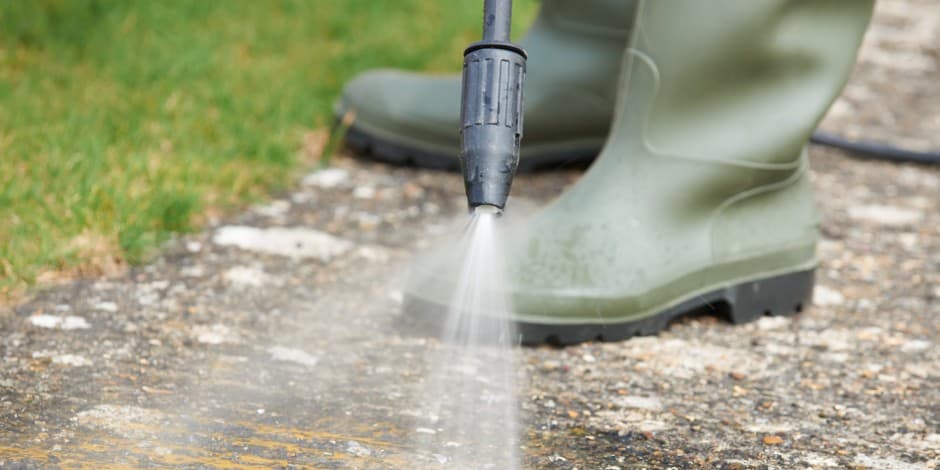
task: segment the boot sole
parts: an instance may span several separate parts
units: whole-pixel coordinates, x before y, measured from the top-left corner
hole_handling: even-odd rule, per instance
[[[436,170],[457,172],[461,170],[458,158],[454,155],[443,152],[424,149],[378,136],[358,127],[354,124],[347,129],[345,136],[345,145],[357,155],[381,162],[405,166],[412,166]],[[600,147],[591,147],[557,151],[552,150],[529,152],[525,158],[521,158],[516,173],[527,173],[571,167],[584,167],[590,164],[600,151]]]
[[[765,316],[787,316],[800,312],[811,303],[814,282],[815,268],[746,282],[697,295],[653,315],[640,319],[617,323],[547,324],[515,321],[515,331],[524,345],[548,344],[562,346],[589,341],[607,342],[624,340],[632,337],[654,335],[667,328],[671,322],[680,317],[699,314],[706,314],[718,316],[736,324],[751,322]],[[447,312],[446,306],[410,296],[405,301],[401,323],[407,330],[424,334],[438,335]]]

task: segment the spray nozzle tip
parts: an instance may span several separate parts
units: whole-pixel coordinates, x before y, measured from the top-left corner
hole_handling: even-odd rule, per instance
[[[503,209],[493,205],[483,204],[471,208],[471,214],[487,214],[491,215],[500,216],[503,214]]]

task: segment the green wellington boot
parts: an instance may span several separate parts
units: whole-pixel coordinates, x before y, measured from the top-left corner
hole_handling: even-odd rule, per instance
[[[526,229],[507,232],[508,289],[514,302],[513,317],[525,343],[549,342],[566,344],[589,340],[613,340],[660,331],[677,315],[703,309],[727,315],[734,323],[800,311],[811,300],[818,226],[804,148],[813,129],[846,82],[873,7],[871,0],[766,0],[755,3],[736,0],[655,0],[639,4],[634,41],[624,56],[621,89],[610,137],[596,162],[576,185],[526,223]],[[417,266],[404,315],[420,318],[447,304],[454,278],[444,263]]]
[[[544,0],[534,25],[520,43],[529,53],[525,91],[525,142],[518,171],[589,161],[597,155],[608,133],[614,105],[621,55],[627,41],[635,4],[635,0]],[[396,163],[409,163],[432,168],[459,170],[459,137],[460,75],[436,76],[394,70],[375,70],[359,75],[347,85],[336,107],[337,116],[342,117],[351,110],[354,119],[345,139],[352,149],[381,160]]]

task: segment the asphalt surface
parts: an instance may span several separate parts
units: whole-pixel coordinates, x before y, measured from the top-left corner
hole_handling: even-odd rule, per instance
[[[448,468],[415,442],[415,434],[435,432],[422,424],[427,358],[438,346],[435,341],[404,333],[397,327],[402,279],[412,256],[455,229],[464,216],[462,185],[457,175],[374,164],[339,155],[330,168],[306,176],[293,191],[237,216],[214,222],[208,231],[173,241],[154,262],[112,278],[74,280],[43,290],[0,314],[0,468],[80,467],[301,468]],[[522,453],[526,468],[937,468],[940,461],[940,169],[855,160],[834,150],[811,148],[813,179],[823,217],[815,304],[799,315],[734,326],[716,317],[683,318],[661,334],[615,343],[590,343],[562,349],[547,347],[521,349]],[[933,0],[880,2],[876,21],[868,34],[856,74],[822,126],[827,130],[922,148],[940,148],[940,4]],[[578,169],[517,178],[514,205],[535,208],[578,179]]]

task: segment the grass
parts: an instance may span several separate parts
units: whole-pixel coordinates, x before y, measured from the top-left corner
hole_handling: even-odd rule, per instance
[[[65,274],[97,274],[111,266],[144,261],[173,233],[197,230],[210,213],[231,211],[291,184],[298,171],[317,163],[304,160],[301,148],[311,132],[332,124],[331,107],[344,82],[359,71],[382,65],[430,71],[458,71],[463,47],[478,37],[482,0],[449,3],[435,0],[160,0],[31,0],[0,2],[0,297],[13,295],[40,280]],[[516,25],[524,24],[534,13],[533,1],[517,2]]]

